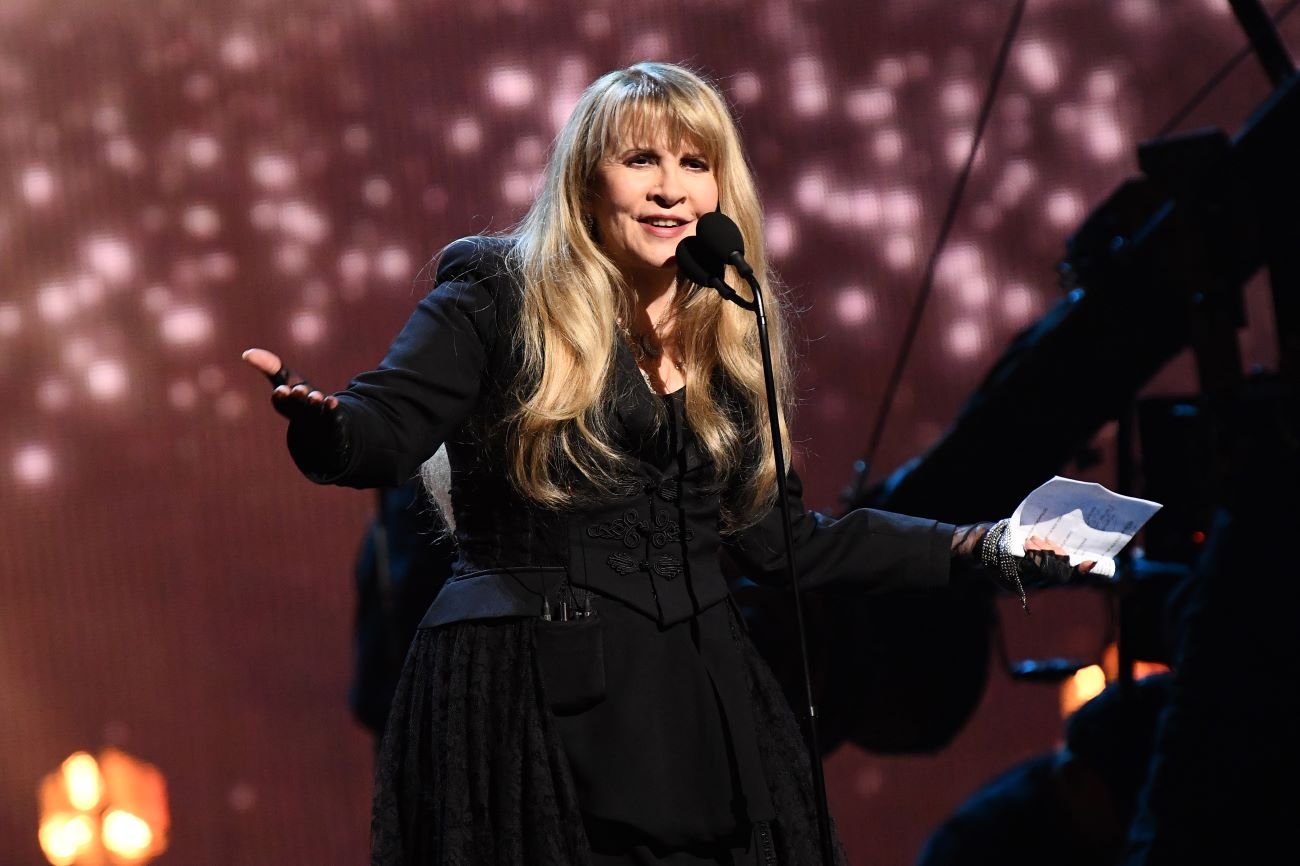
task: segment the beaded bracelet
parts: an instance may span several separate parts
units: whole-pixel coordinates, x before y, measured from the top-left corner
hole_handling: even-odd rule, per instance
[[[990,528],[981,542],[979,556],[981,563],[998,574],[1014,588],[1026,613],[1028,612],[1027,596],[1021,577],[1018,559],[1010,550],[1008,533],[1009,519],[1001,519]]]

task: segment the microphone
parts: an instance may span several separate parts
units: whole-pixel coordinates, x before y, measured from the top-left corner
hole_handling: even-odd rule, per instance
[[[746,309],[753,310],[754,304],[738,295],[723,279],[726,264],[720,259],[697,237],[685,237],[678,245],[675,255],[679,271],[684,277],[697,284],[714,288],[722,297]]]
[[[687,279],[699,285],[714,286],[714,280],[721,282],[724,275],[724,263],[705,248],[701,239],[692,235],[683,239],[677,246],[675,256],[679,270]]]
[[[718,210],[701,215],[697,223],[695,237],[683,239],[678,246],[677,259],[680,270],[691,280],[714,287],[725,298],[755,313],[763,368],[773,460],[776,469],[777,497],[781,513],[784,539],[786,573],[789,580],[798,632],[807,707],[807,735],[816,800],[823,865],[830,866],[835,862],[826,790],[817,731],[817,721],[798,577],[793,556],[793,540],[785,458],[781,439],[780,418],[762,290],[752,268],[745,260],[743,236],[735,223]],[[734,266],[753,290],[753,301],[742,299],[721,279],[727,262]]]
[[[696,234],[705,247],[719,259],[733,265],[749,281],[753,276],[753,269],[744,258],[744,244],[743,237],[737,225],[728,217],[719,211],[714,211],[705,214],[698,219]]]

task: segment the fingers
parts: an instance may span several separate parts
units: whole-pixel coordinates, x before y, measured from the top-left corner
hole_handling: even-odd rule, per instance
[[[272,393],[272,399],[278,409],[285,410],[291,407],[318,407],[333,411],[340,403],[335,396],[329,395],[304,383],[300,383],[292,387],[282,384],[276,387]]]
[[[242,359],[271,379],[275,385],[284,384],[284,379],[279,376],[288,374],[279,356],[267,350],[258,348],[252,348],[245,351],[242,355]]]
[[[1065,555],[1064,549],[1049,540],[1041,538],[1037,536],[1031,536],[1025,540],[1024,546],[1026,550],[1044,550],[1059,555]]]
[[[287,417],[293,417],[299,410],[310,407],[332,410],[339,406],[338,399],[317,389],[285,365],[280,357],[271,351],[259,348],[251,348],[242,353],[242,359],[267,377],[273,385],[272,402],[276,410]],[[291,385],[293,379],[300,380]]]
[[[272,397],[273,408],[281,415],[291,420],[311,412],[332,411],[340,405],[338,399],[317,389],[285,365],[280,357],[271,351],[259,348],[249,348],[241,354],[242,360],[267,377],[273,386]]]
[[[1026,551],[1040,551],[1051,554],[1068,562],[1068,555],[1064,549],[1055,543],[1049,540],[1035,536],[1031,536],[1025,540],[1024,546]],[[1096,565],[1095,561],[1083,561],[1071,568],[1080,573],[1089,573]]]

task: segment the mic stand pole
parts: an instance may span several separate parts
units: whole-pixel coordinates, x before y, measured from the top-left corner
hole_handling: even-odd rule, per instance
[[[725,297],[756,314],[769,417],[786,556],[786,573],[792,593],[807,706],[807,736],[816,802],[823,866],[834,866],[835,860],[822,759],[817,733],[817,714],[814,700],[800,590],[794,562],[792,525],[787,490],[786,466],[780,427],[780,419],[762,290],[751,269],[737,252],[732,257],[732,263],[752,288],[754,301],[745,300],[721,279],[712,276],[709,283]]]

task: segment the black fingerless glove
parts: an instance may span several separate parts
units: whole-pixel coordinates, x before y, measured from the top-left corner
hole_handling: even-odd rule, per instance
[[[1040,588],[1066,584],[1076,579],[1078,573],[1069,563],[1068,558],[1045,550],[1027,550],[1022,557],[1011,552],[1007,532],[1010,522],[1004,519],[994,524],[986,534],[980,545],[979,559],[998,585],[1017,594],[1027,614],[1029,610],[1025,586]]]
[[[1028,550],[1023,558],[1017,558],[1022,580],[1029,585],[1037,587],[1046,587],[1066,584],[1075,579],[1076,571],[1069,563],[1068,558],[1043,550]]]
[[[303,405],[288,416],[291,420],[286,434],[287,446],[296,465],[312,481],[325,484],[343,474],[350,462],[350,441],[346,419],[341,407],[331,410],[322,405],[317,406]]]

